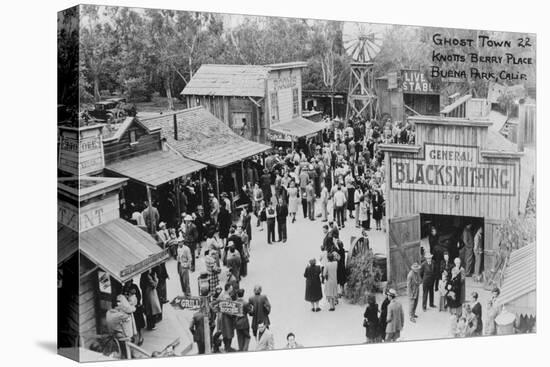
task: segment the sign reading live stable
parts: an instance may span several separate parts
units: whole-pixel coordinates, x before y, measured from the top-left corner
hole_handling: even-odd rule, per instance
[[[425,144],[425,151],[424,158],[412,158],[390,157],[390,183],[393,190],[419,191],[434,192],[482,194],[500,196],[512,196],[516,195],[517,169],[516,164],[491,163],[479,162],[478,147]]]
[[[423,73],[418,70],[402,70],[402,87],[403,93],[410,94],[435,94],[436,92],[433,88],[430,82]]]

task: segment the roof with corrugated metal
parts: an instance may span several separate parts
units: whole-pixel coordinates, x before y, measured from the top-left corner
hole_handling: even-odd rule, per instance
[[[70,258],[78,249],[78,233],[72,229],[58,222],[57,226],[58,248],[58,266]]]
[[[311,122],[311,121],[301,117],[296,117],[289,121],[277,124],[271,125],[271,130],[276,132],[293,136],[298,137],[302,137],[319,132],[327,127],[326,124],[318,123]]]
[[[207,166],[203,164],[183,157],[176,152],[170,150],[164,151],[160,150],[144,154],[109,164],[105,169],[117,174],[154,187],[161,185],[175,179],[192,173],[201,170]]]
[[[265,97],[265,80],[267,79],[269,68],[263,66],[253,65],[225,65],[203,64],[197,71],[180,94],[186,95],[220,96]]]
[[[507,269],[505,270],[501,293],[498,299],[500,304],[504,305],[517,299],[531,292],[536,290],[536,244],[532,243],[521,248],[513,251],[510,255]]]
[[[253,142],[236,134],[230,128],[201,106],[179,111],[161,117],[146,119],[142,119],[142,124],[162,127],[162,136],[166,138],[168,144],[178,152],[185,157],[194,160],[219,168],[225,167],[233,163],[238,162],[272,148],[269,146]],[[174,115],[176,116],[177,126],[177,140],[175,139],[174,126]]]
[[[93,228],[84,232],[80,233],[80,250],[85,256],[120,282],[124,282],[150,268],[166,260],[170,255],[159,257],[153,261],[145,263],[134,271],[127,274],[123,272],[127,267],[142,263],[146,261],[155,255],[159,256],[164,252],[156,243],[151,235],[134,225],[120,218],[118,218]]]

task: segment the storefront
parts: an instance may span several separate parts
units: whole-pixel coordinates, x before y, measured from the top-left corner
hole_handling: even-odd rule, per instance
[[[112,306],[114,300],[120,290],[122,284],[149,269],[167,260],[170,256],[167,250],[162,250],[148,233],[120,218],[119,203],[119,193],[128,179],[81,176],[58,179],[58,295],[60,307],[63,311],[59,316],[60,334],[58,338],[67,348],[84,347],[98,335],[106,333],[105,314]]]
[[[218,195],[224,192],[235,198],[243,184],[247,182],[255,182],[254,177],[249,177],[247,167],[249,159],[271,149],[270,146],[254,142],[244,138],[236,133],[202,106],[198,106],[157,117],[142,119],[142,123],[149,128],[160,127],[167,145],[181,156],[208,166],[204,173],[208,181],[213,184],[212,190]]]
[[[442,229],[441,246],[452,248],[466,226],[470,223],[472,232],[482,227],[484,247],[484,269],[492,269],[495,262],[495,252],[498,248],[497,226],[507,218],[517,216],[519,208],[520,156],[513,144],[489,128],[492,124],[487,120],[477,120],[421,116],[409,117],[409,121],[416,127],[416,145],[388,144],[380,145],[380,149],[385,152],[386,182],[385,194],[388,235],[387,245],[388,263],[388,278],[399,287],[405,284],[407,274],[413,262],[421,260],[421,243],[429,228],[433,225]]]
[[[274,146],[286,146],[291,148],[302,149],[306,151],[311,142],[321,143],[322,139],[321,132],[327,128],[327,124],[323,122],[312,123],[300,117],[291,120],[285,123],[274,124],[271,128],[269,134],[269,138]]]
[[[106,175],[129,178],[121,205],[121,207],[128,218],[133,210],[145,210],[144,203],[155,202],[162,221],[166,222],[169,227],[175,227],[178,223],[182,210],[180,204],[180,185],[188,178],[199,175],[199,171],[205,169],[206,165],[186,158],[168,148],[161,138],[161,130],[160,126],[148,128],[135,117],[129,117],[114,131],[104,131],[103,142],[103,148],[105,156],[105,171]],[[150,227],[148,231],[154,231]]]

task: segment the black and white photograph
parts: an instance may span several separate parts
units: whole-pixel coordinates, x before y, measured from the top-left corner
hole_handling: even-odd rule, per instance
[[[537,333],[537,179],[537,37],[535,33],[445,27],[444,19],[434,21],[439,27],[368,23],[368,14],[356,16],[361,22],[101,5],[77,5],[57,13],[57,353],[70,359],[85,362],[215,354],[443,339],[450,339],[439,347],[452,351],[455,339]]]

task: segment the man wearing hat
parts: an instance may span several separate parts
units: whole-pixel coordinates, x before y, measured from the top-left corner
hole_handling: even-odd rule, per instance
[[[184,244],[190,249],[192,258],[191,271],[194,272],[195,270],[195,257],[196,247],[198,236],[198,232],[196,227],[193,223],[193,216],[186,214],[184,217],[184,222],[181,227],[181,230]]]
[[[395,341],[400,338],[400,333],[403,328],[404,324],[404,314],[402,305],[396,300],[397,292],[393,289],[389,289],[387,292],[387,296],[390,302],[387,307],[386,328],[385,327],[386,339],[387,342],[391,342]]]
[[[415,323],[418,316],[416,314],[416,310],[418,302],[419,292],[419,287],[421,283],[421,277],[419,273],[421,266],[416,262],[412,264],[412,265],[407,277],[407,293],[409,300],[409,316],[411,322]]]
[[[424,312],[427,308],[427,301],[429,296],[430,307],[435,308],[434,301],[434,284],[436,280],[436,271],[434,262],[432,261],[433,255],[428,253],[425,257],[425,261],[422,263],[420,271],[420,276],[422,279],[422,290],[423,288],[422,297],[422,306]]]

